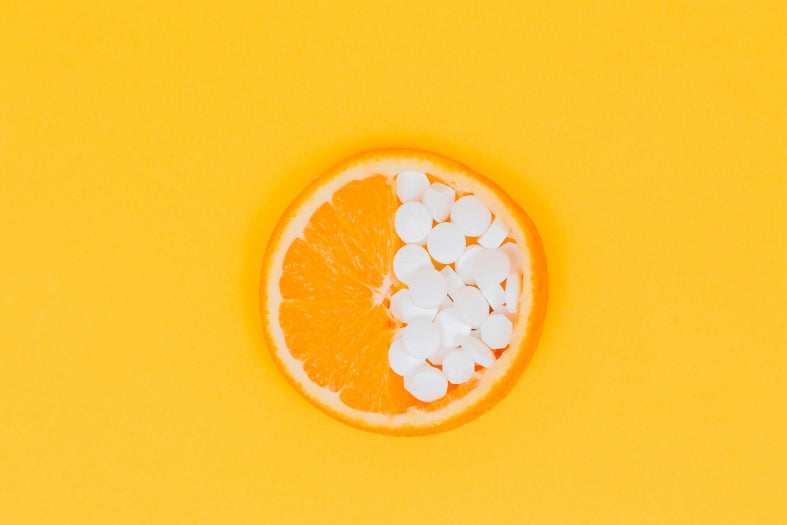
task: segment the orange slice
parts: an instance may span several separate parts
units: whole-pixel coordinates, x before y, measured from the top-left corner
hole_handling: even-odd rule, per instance
[[[392,149],[367,152],[346,160],[319,177],[300,194],[282,216],[271,237],[262,268],[260,295],[264,335],[275,363],[294,388],[321,409],[340,420],[361,429],[396,435],[418,435],[447,430],[469,421],[489,409],[509,391],[525,367],[537,343],[543,321],[547,297],[546,267],[542,243],[533,223],[523,210],[494,183],[455,161],[424,151]],[[419,171],[456,189],[458,195],[474,194],[512,229],[508,236],[519,247],[523,262],[523,285],[511,343],[488,369],[479,369],[468,383],[450,386],[446,396],[429,404],[417,400],[404,389],[402,379],[388,367],[388,348],[400,323],[389,313],[389,297],[402,286],[393,275],[392,262],[396,250],[403,245],[394,232],[393,218],[399,204],[395,192],[395,175],[406,170]]]

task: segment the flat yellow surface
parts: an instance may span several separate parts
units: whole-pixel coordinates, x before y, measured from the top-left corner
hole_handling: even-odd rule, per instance
[[[0,523],[520,524],[525,523],[782,523],[787,521],[787,46],[784,2],[606,2],[589,6],[587,2],[264,2],[129,2],[103,6],[65,2],[3,2],[0,8]],[[257,301],[258,274],[266,241],[283,208],[312,177],[353,152],[380,146],[424,147],[452,157],[495,179],[530,213],[543,235],[550,273],[550,300],[543,338],[525,375],[507,398],[487,415],[455,431],[424,438],[395,438],[361,432],[334,421],[301,399],[275,370],[262,340]]]

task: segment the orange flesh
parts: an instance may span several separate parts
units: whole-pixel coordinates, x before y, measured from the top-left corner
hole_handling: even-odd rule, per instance
[[[303,363],[304,371],[313,382],[338,394],[347,406],[364,411],[398,415],[413,407],[428,410],[436,410],[463,396],[475,387],[477,380],[451,387],[445,397],[433,403],[421,403],[404,389],[403,380],[389,368],[387,356],[391,340],[400,324],[389,315],[387,303],[393,291],[389,282],[390,270],[395,252],[401,245],[394,231],[393,218],[399,204],[391,182],[380,174],[349,183],[337,191],[330,202],[323,204],[308,221],[302,237],[293,242],[285,255],[280,286],[282,301],[279,310],[279,320],[291,355]]]

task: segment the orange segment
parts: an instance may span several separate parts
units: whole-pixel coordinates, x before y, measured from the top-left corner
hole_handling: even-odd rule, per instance
[[[392,218],[398,206],[391,180],[381,175],[374,175],[362,180],[352,181],[335,193],[332,199],[332,203],[342,221],[346,232],[345,239],[352,244],[356,254],[364,254],[372,258],[372,265],[367,269],[370,275],[380,278],[389,275],[390,266],[397,244]]]
[[[364,354],[360,362],[366,364],[362,370],[358,370],[358,374],[354,377],[355,381],[350,381],[340,393],[340,399],[349,406],[362,411],[392,414],[401,414],[407,411],[413,404],[413,399],[404,389],[401,379],[389,367],[387,361],[388,348],[393,334],[393,330],[380,331],[376,334],[370,333]],[[370,389],[371,384],[377,385]]]
[[[320,250],[306,240],[300,239],[295,239],[287,252],[283,267],[283,275],[280,282],[281,296],[285,299],[304,299],[308,298],[317,301],[328,299],[340,299],[360,301],[371,297],[369,285],[352,273],[346,273],[351,267],[348,262],[326,256],[326,250]]]
[[[335,417],[360,428],[392,434],[423,434],[451,428],[476,417],[504,396],[524,368],[538,339],[546,301],[546,273],[540,239],[530,219],[505,193],[483,177],[454,162],[433,154],[404,150],[370,152],[344,162],[316,180],[285,212],[271,239],[262,271],[261,298],[264,331],[274,360],[289,381],[313,403]],[[467,383],[450,386],[446,396],[429,404],[417,400],[404,389],[402,378],[392,371],[387,360],[388,349],[400,324],[388,312],[389,298],[400,286],[391,272],[394,254],[402,244],[394,232],[393,219],[399,203],[393,186],[396,173],[409,169],[428,173],[431,179],[450,184],[459,194],[474,193],[513,227],[509,238],[520,246],[526,265],[520,311],[511,344],[489,369],[481,370]]]
[[[312,381],[335,392],[347,390],[354,385],[362,385],[367,389],[369,381],[381,382],[384,378],[375,366],[379,360],[386,365],[387,343],[380,360],[380,345],[377,340],[384,334],[389,341],[393,334],[387,313],[381,305],[370,307],[364,312],[354,301],[327,302],[319,306],[313,300],[289,300],[282,303],[280,313],[281,323],[286,335],[285,339],[292,355],[303,363],[304,370]],[[369,410],[373,407],[355,402],[350,405],[361,410]],[[357,395],[348,398],[356,399]]]

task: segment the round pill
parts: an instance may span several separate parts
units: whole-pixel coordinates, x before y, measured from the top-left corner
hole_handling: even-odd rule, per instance
[[[449,296],[456,290],[464,286],[464,282],[450,266],[445,266],[439,272],[445,277],[447,285],[448,291]]]
[[[458,319],[472,328],[478,328],[489,315],[489,304],[480,290],[473,286],[464,286],[454,292],[452,296],[454,309]]]
[[[521,290],[521,276],[518,274],[510,274],[506,280],[505,291],[505,303],[506,309],[509,313],[514,314],[517,312],[518,303]]]
[[[461,384],[467,382],[473,374],[475,363],[471,357],[463,351],[457,349],[444,357],[442,364],[442,371],[449,383],[456,384]]]
[[[508,256],[510,264],[510,272],[518,272],[522,270],[522,261],[523,257],[518,245],[512,242],[507,242],[498,248],[502,251]]]
[[[488,284],[498,284],[504,280],[508,275],[510,271],[510,262],[507,255],[502,251],[498,249],[485,249],[475,255],[472,262],[471,272],[477,283],[481,286]]]
[[[483,323],[480,328],[481,340],[490,348],[494,350],[505,348],[509,344],[513,330],[512,322],[503,314],[493,313]]]
[[[435,182],[428,188],[424,194],[422,201],[432,214],[433,218],[438,222],[443,222],[448,218],[450,211],[455,199],[456,191],[452,188],[439,182]]]
[[[438,400],[446,395],[448,386],[448,381],[441,371],[428,365],[426,365],[414,371],[411,375],[405,377],[404,386],[407,391],[417,399],[423,402],[430,402]]]
[[[437,351],[440,345],[440,330],[435,324],[426,319],[415,319],[403,329],[403,335],[401,339],[403,343],[405,351],[411,356],[418,359],[425,359],[429,357]]]
[[[414,319],[423,318],[432,321],[438,312],[438,308],[422,308],[416,305],[413,301],[409,289],[401,289],[394,294],[390,300],[390,310],[394,318],[404,323],[411,323]]]
[[[409,285],[412,281],[413,274],[418,270],[425,267],[432,267],[431,259],[426,249],[419,245],[415,244],[407,244],[399,249],[394,256],[393,263],[393,271],[395,276],[402,282]]]
[[[473,262],[475,258],[484,248],[477,244],[472,244],[467,246],[456,262],[456,273],[465,284],[475,284],[476,282],[472,270]]]
[[[432,216],[426,208],[421,202],[411,201],[403,204],[399,207],[395,213],[394,220],[394,228],[398,236],[406,243],[419,243],[425,240],[432,227]]]
[[[469,195],[460,198],[454,204],[451,209],[450,215],[451,221],[457,225],[467,236],[474,237],[479,236],[485,232],[491,223],[491,211],[475,196]]]
[[[400,338],[393,341],[389,347],[388,358],[389,365],[394,372],[401,376],[405,376],[411,373],[424,364],[424,360],[415,358],[410,355],[405,351],[402,339]]]
[[[410,295],[416,305],[422,308],[435,308],[440,306],[446,298],[447,292],[447,285],[445,277],[438,271],[431,267],[429,268],[422,268],[418,270],[413,274],[410,286]]]
[[[471,331],[470,327],[459,320],[455,312],[453,306],[439,312],[435,318],[434,323],[439,328],[440,334],[440,340],[442,345],[448,347],[455,347],[459,345],[465,336],[469,335]]]
[[[401,202],[416,201],[421,200],[429,186],[429,182],[425,173],[413,171],[403,171],[398,174],[396,180],[396,193]]]
[[[448,222],[443,222],[435,226],[429,233],[427,237],[427,248],[429,253],[434,260],[443,264],[448,264],[452,263],[458,259],[465,249],[466,244],[465,237],[459,227],[452,223]]]
[[[490,249],[499,247],[507,235],[509,230],[498,217],[493,222],[485,232],[478,238],[478,243],[484,247]]]

